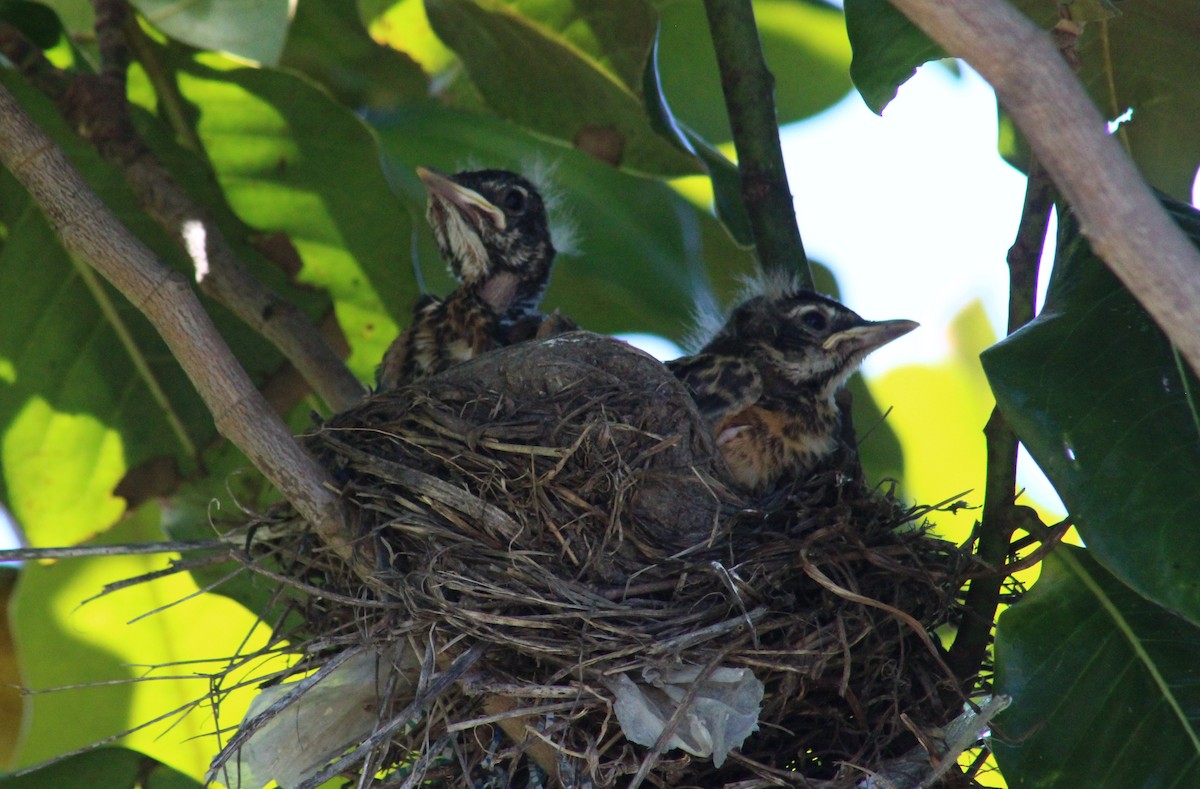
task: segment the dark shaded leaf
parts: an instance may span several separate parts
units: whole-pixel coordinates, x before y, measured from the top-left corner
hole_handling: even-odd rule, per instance
[[[1198,384],[1156,325],[1089,248],[1072,213],[1060,218],[1057,260],[1042,313],[1031,324],[982,354],[984,366],[1003,413],[1063,499],[1088,547],[1099,562],[1139,593],[1200,623],[1200,547],[1194,538],[1196,509],[1200,506],[1200,430],[1194,396]],[[1176,204],[1171,209],[1193,239],[1200,238],[1200,218],[1188,207]]]
[[[344,0],[306,0],[298,5],[280,61],[280,66],[299,71],[327,87],[340,102],[349,107],[374,106],[381,107],[425,97],[429,89],[428,80],[420,66],[408,56],[377,43],[369,37],[354,6]]]
[[[853,52],[850,74],[854,84],[870,109],[879,115],[895,96],[899,87],[914,75],[916,67],[928,61],[945,57],[945,53],[886,0],[846,0],[844,8],[848,35]]]
[[[775,88],[776,108],[781,126],[813,116],[838,102],[852,87],[849,79],[850,51],[839,9],[821,3],[792,0],[759,0],[753,5],[767,64],[776,78]],[[732,140],[719,74],[702,2],[670,2],[662,5],[659,62],[663,88],[676,115],[699,135],[717,144]]]
[[[492,111],[519,124],[567,142],[603,160],[639,171],[664,175],[695,174],[701,168],[682,140],[663,137],[653,125],[644,105],[643,86],[657,28],[657,16],[653,8],[639,0],[581,0],[540,3],[518,0],[486,2],[482,0],[428,0],[426,7],[431,24],[441,40],[457,52]]]
[[[1200,785],[1200,689],[1195,670],[1200,661],[1200,630],[1136,594],[1103,569],[1084,549],[1063,545],[1045,560],[1039,581],[1023,599],[1000,615],[996,640],[996,692],[1011,696],[1014,702],[996,719],[992,742],[996,758],[1009,787],[1179,787]]]
[[[274,65],[282,53],[290,21],[289,0],[196,0],[181,3],[176,0],[131,0],[132,4],[153,24],[169,36],[195,47],[223,51],[267,65]]]
[[[19,777],[0,778],[0,789],[46,789],[50,787],[94,787],[104,789],[199,789],[200,783],[138,752],[122,748],[106,747],[75,756]]]

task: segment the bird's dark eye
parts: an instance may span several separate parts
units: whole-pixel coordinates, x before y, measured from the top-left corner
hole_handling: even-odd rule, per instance
[[[805,313],[801,318],[802,323],[809,328],[819,332],[827,328],[828,322],[824,314],[814,310]]]
[[[503,206],[507,211],[515,213],[523,211],[526,206],[527,198],[526,192],[522,189],[518,188],[512,188],[507,191],[502,199]]]

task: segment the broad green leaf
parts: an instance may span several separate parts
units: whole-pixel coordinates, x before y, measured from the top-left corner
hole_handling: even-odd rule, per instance
[[[428,81],[420,66],[410,57],[380,44],[370,38],[355,8],[344,0],[306,0],[298,5],[280,61],[282,67],[299,71],[325,86],[343,104],[349,107],[372,106],[382,107],[424,97],[429,91]]]
[[[208,677],[223,667],[225,658],[260,647],[267,635],[248,611],[218,595],[200,595],[186,572],[124,589],[84,604],[107,584],[167,567],[167,556],[106,556],[89,559],[69,559],[50,564],[30,563],[24,566],[11,613],[24,684],[35,691],[81,684],[85,686],[27,696],[24,735],[17,764],[25,767],[148,722],[176,708],[206,699],[214,689]],[[175,716],[122,738],[120,742],[191,776],[200,776],[218,747],[212,734],[217,724],[204,704],[176,723]],[[99,543],[161,540],[157,508],[148,505],[110,530]],[[219,724],[228,726],[240,719],[249,703],[250,689],[233,691],[236,676],[214,687],[220,692],[232,691],[222,699]]]
[[[1132,108],[1132,119],[1120,127],[1119,135],[1147,179],[1155,187],[1179,199],[1188,199],[1200,159],[1200,139],[1194,133],[1194,119],[1200,116],[1200,84],[1193,77],[1198,64],[1195,43],[1200,24],[1200,6],[1191,0],[1140,0],[1120,3],[1120,16],[1111,17],[1111,4],[1098,1],[1070,5],[1077,18],[1090,20],[1078,41],[1081,66],[1079,76],[1102,113],[1111,121]],[[885,0],[846,0],[847,25],[855,55],[850,71],[863,98],[874,111],[880,112],[919,65],[944,54]],[[1039,0],[1017,0],[1014,4],[1047,31],[1058,21],[1057,5]]]
[[[0,21],[13,25],[36,46],[43,49],[48,49],[56,45],[62,33],[62,28],[56,15],[42,3],[29,2],[28,0],[1,0],[0,5]]]
[[[1036,320],[983,355],[984,366],[1003,413],[1064,500],[1086,545],[1098,561],[1141,594],[1200,623],[1200,551],[1194,538],[1197,509],[1200,505],[1200,432],[1195,400],[1197,383],[1155,324],[1090,249],[1073,214],[1060,213],[1058,251],[1044,309]],[[1192,209],[1175,204],[1172,209],[1194,240],[1200,238],[1200,219]]]
[[[578,0],[535,2],[528,0],[427,0],[426,9],[433,27],[442,41],[457,52],[492,111],[528,128],[569,143],[601,159],[637,171],[669,176],[695,172],[701,167],[682,139],[663,136],[646,111],[644,89],[657,28],[657,16],[654,9],[640,0],[612,0],[603,4]]]
[[[411,227],[409,213],[388,187],[380,166],[378,145],[360,118],[305,80],[288,73],[238,67],[216,55],[190,56],[171,48],[168,60],[175,69],[180,91],[196,108],[195,128],[229,205],[240,219],[263,234],[284,233],[303,263],[297,281],[328,290],[351,348],[350,368],[367,380],[396,332],[394,317],[404,316],[416,290],[407,275]]]
[[[357,6],[372,38],[412,58],[430,75],[439,75],[458,61],[456,55],[439,40],[429,23],[425,8],[424,0],[357,0]]]
[[[193,0],[187,3],[176,0],[132,0],[134,6],[154,25],[169,36],[198,48],[223,51],[267,65],[275,64],[283,50],[291,15],[290,0]]]
[[[200,789],[200,783],[164,765],[155,763],[143,754],[123,748],[106,747],[72,757],[19,777],[0,778],[0,789],[45,789],[49,787],[95,787],[99,789]]]
[[[766,61],[775,78],[776,109],[781,126],[818,114],[840,100],[851,87],[848,73],[851,52],[840,10],[820,3],[791,0],[758,0],[753,6]],[[717,144],[732,140],[720,79],[703,4],[689,0],[663,4],[659,48],[659,70],[664,91],[676,116],[701,136]]]
[[[1013,704],[996,719],[991,743],[1008,787],[1179,787],[1200,785],[1200,684],[1196,680],[1196,667],[1200,662],[1200,630],[1140,596],[1104,570],[1084,549],[1062,545],[1045,560],[1041,578],[1026,596],[1000,616],[996,639],[996,692],[1012,696]]]
[[[848,36],[853,52],[850,75],[862,98],[872,111],[880,114],[895,96],[899,87],[914,75],[917,67],[928,61],[945,57],[945,53],[886,0],[846,0],[844,8]]]
[[[579,253],[560,255],[543,308],[560,308],[587,329],[603,332],[651,331],[679,340],[689,329],[694,295],[707,289],[709,280],[727,294],[737,275],[752,270],[752,255],[736,246],[710,215],[694,207],[661,182],[641,178],[613,169],[582,154],[541,140],[501,120],[450,110],[431,103],[374,120],[394,168],[394,182],[414,205],[424,206],[425,193],[412,169],[419,164],[452,171],[468,166],[549,169],[563,208],[558,212],[577,227]],[[418,235],[421,267],[434,292],[444,292],[449,286],[430,233],[423,219]]]

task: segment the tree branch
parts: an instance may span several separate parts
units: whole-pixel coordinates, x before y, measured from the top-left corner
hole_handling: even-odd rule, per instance
[[[1200,254],[1170,219],[1119,143],[1107,134],[1104,121],[1046,33],[1002,0],[892,0],[895,6],[949,53],[964,58],[989,82],[1061,192],[1074,209],[1093,248],[1145,308],[1180,351],[1195,373],[1200,369]]]
[[[807,287],[813,287],[813,280],[800,235],[782,156],[774,96],[774,79],[765,62],[754,16],[751,0],[705,0],[705,6],[719,68],[741,176],[741,192],[761,266],[766,271],[790,271],[795,273]]]
[[[240,319],[279,348],[307,382],[334,411],[343,410],[361,400],[366,391],[313,323],[294,305],[257,280],[240,261],[208,211],[197,204],[145,144],[134,125],[126,97],[125,75],[129,57],[121,29],[126,10],[125,0],[95,0],[97,37],[102,57],[101,75],[71,74],[55,68],[12,27],[0,24],[0,49],[30,81],[57,104],[64,117],[108,161],[119,167],[142,207],[192,259],[198,283],[206,293],[231,309]]]
[[[34,123],[10,92],[0,84],[0,159],[40,206],[68,252],[96,269],[147,317],[161,335],[209,408],[219,432],[238,446],[311,525],[322,540],[353,567],[365,569],[365,559],[356,556],[345,511],[326,472],[301,447],[278,416],[268,406],[217,331],[184,277],[168,268],[108,210],[53,141]]]

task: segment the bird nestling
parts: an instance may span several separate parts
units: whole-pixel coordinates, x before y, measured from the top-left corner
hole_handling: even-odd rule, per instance
[[[757,282],[756,291],[734,309],[722,327],[698,354],[666,363],[673,373],[690,388],[700,412],[711,427],[717,445],[735,483],[749,493],[764,493],[784,480],[804,477],[833,455],[838,446],[840,415],[834,397],[868,354],[919,326],[911,320],[868,321],[838,302],[802,288],[789,279]]]
[[[390,345],[376,374],[378,390],[392,389],[505,345],[574,328],[570,322],[555,315],[548,318],[536,310],[546,288],[556,254],[544,199],[531,182],[518,174],[501,170],[464,171],[450,177],[420,166],[416,171],[429,193],[427,216],[441,255],[461,285],[443,300],[427,294],[416,301],[412,323]]]

